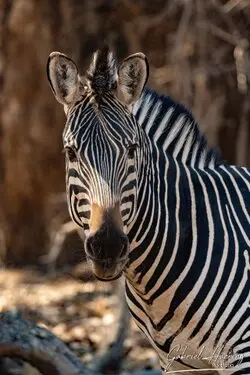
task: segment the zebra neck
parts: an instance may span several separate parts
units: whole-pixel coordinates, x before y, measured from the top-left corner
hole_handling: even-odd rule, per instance
[[[183,269],[190,255],[191,247],[189,246],[192,241],[192,220],[191,216],[192,208],[192,199],[187,176],[190,172],[182,173],[179,163],[173,161],[163,157],[162,154],[155,149],[147,161],[148,165],[144,164],[144,169],[145,173],[141,175],[137,201],[139,202],[135,219],[128,233],[131,246],[129,258],[129,266],[126,275],[127,279],[133,287],[137,294],[148,299],[148,292],[151,286],[150,282],[156,282],[157,276],[153,277],[150,268],[151,264],[156,264],[159,256],[161,259],[162,272],[168,266],[171,261],[171,257],[177,247],[180,256],[176,257],[175,262],[176,266],[173,272]],[[175,278],[175,274],[170,276]],[[189,169],[187,166],[183,168]]]
[[[152,147],[156,147],[160,151],[170,158],[172,157],[181,163],[192,167],[201,169],[206,168],[212,168],[221,164],[222,161],[219,155],[213,148],[209,146],[206,138],[200,131],[198,126],[191,113],[182,105],[173,101],[170,97],[164,95],[160,95],[149,89],[145,89],[140,99],[135,105],[133,109],[133,113],[137,121],[148,137]]]

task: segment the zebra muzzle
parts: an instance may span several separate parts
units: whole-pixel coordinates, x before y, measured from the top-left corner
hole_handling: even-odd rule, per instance
[[[88,259],[92,266],[93,271],[97,278],[104,280],[110,280],[118,277],[122,272],[128,260],[129,246],[129,242],[128,238],[123,231],[123,225],[121,216],[119,203],[116,203],[113,207],[105,208],[95,204],[91,205],[90,233],[85,242],[85,251]]]
[[[89,261],[92,266],[93,271],[97,278],[105,280],[111,280],[120,276],[128,260],[129,246],[129,242],[127,237],[122,233],[115,229],[111,231],[100,231],[90,236],[86,240],[85,245],[85,249],[86,255]]]

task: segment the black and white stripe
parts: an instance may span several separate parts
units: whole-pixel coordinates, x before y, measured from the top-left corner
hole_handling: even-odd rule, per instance
[[[118,101],[114,101],[112,95],[106,95],[97,109],[92,103],[91,97],[87,97],[76,105],[69,115],[66,127],[63,136],[65,148],[70,147],[77,151],[77,158],[73,163],[67,160],[67,171],[66,175],[67,181],[68,202],[72,219],[85,228],[88,234],[88,223],[90,215],[90,205],[95,203],[102,207],[113,207],[117,201],[121,201],[121,211],[124,221],[125,227],[129,224],[136,208],[136,201],[137,183],[136,178],[138,170],[137,158],[134,157],[136,153],[140,157],[137,148],[137,144],[138,126],[134,118],[131,117],[123,106]],[[122,124],[118,128],[117,124]]]
[[[70,110],[63,138],[65,147],[75,148],[78,156],[75,162],[67,161],[67,183],[68,201],[72,219],[87,231],[91,205],[94,201],[101,206],[109,207],[120,201],[124,227],[131,244],[128,267],[125,272],[128,302],[131,312],[140,328],[144,331],[157,351],[163,367],[168,365],[168,353],[177,345],[188,345],[187,353],[194,356],[204,347],[202,365],[210,366],[209,356],[216,350],[222,348],[225,355],[230,348],[234,353],[228,361],[235,366],[238,357],[243,356],[242,363],[226,373],[237,375],[250,374],[250,169],[227,165],[208,144],[188,110],[165,96],[160,96],[147,88],[133,108],[133,117],[110,93],[103,96],[96,107],[91,93]],[[182,363],[191,366],[202,366],[194,361],[183,359]]]

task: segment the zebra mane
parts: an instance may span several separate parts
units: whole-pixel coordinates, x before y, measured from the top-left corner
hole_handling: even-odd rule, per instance
[[[186,154],[187,164],[194,166],[198,166],[202,168],[218,166],[223,163],[220,154],[213,148],[209,145],[206,138],[199,128],[191,112],[183,105],[176,102],[168,96],[157,94],[154,90],[145,88],[140,98],[136,103],[133,109],[133,113],[141,126],[152,141],[167,151],[170,156],[178,148],[180,154]]]
[[[95,52],[93,55],[91,63],[86,73],[86,76],[88,80],[89,84],[91,88],[97,95],[101,95],[106,92],[111,90],[115,86],[116,82],[117,74],[117,64],[112,52],[109,50],[108,46],[104,46],[103,48]]]

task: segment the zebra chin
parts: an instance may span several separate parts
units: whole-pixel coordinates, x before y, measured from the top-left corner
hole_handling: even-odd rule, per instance
[[[91,260],[88,256],[87,259],[91,267],[96,278],[101,281],[112,281],[117,279],[121,277],[127,262],[127,259],[122,260],[118,262],[111,262],[109,261],[108,265],[106,262],[92,259]]]

